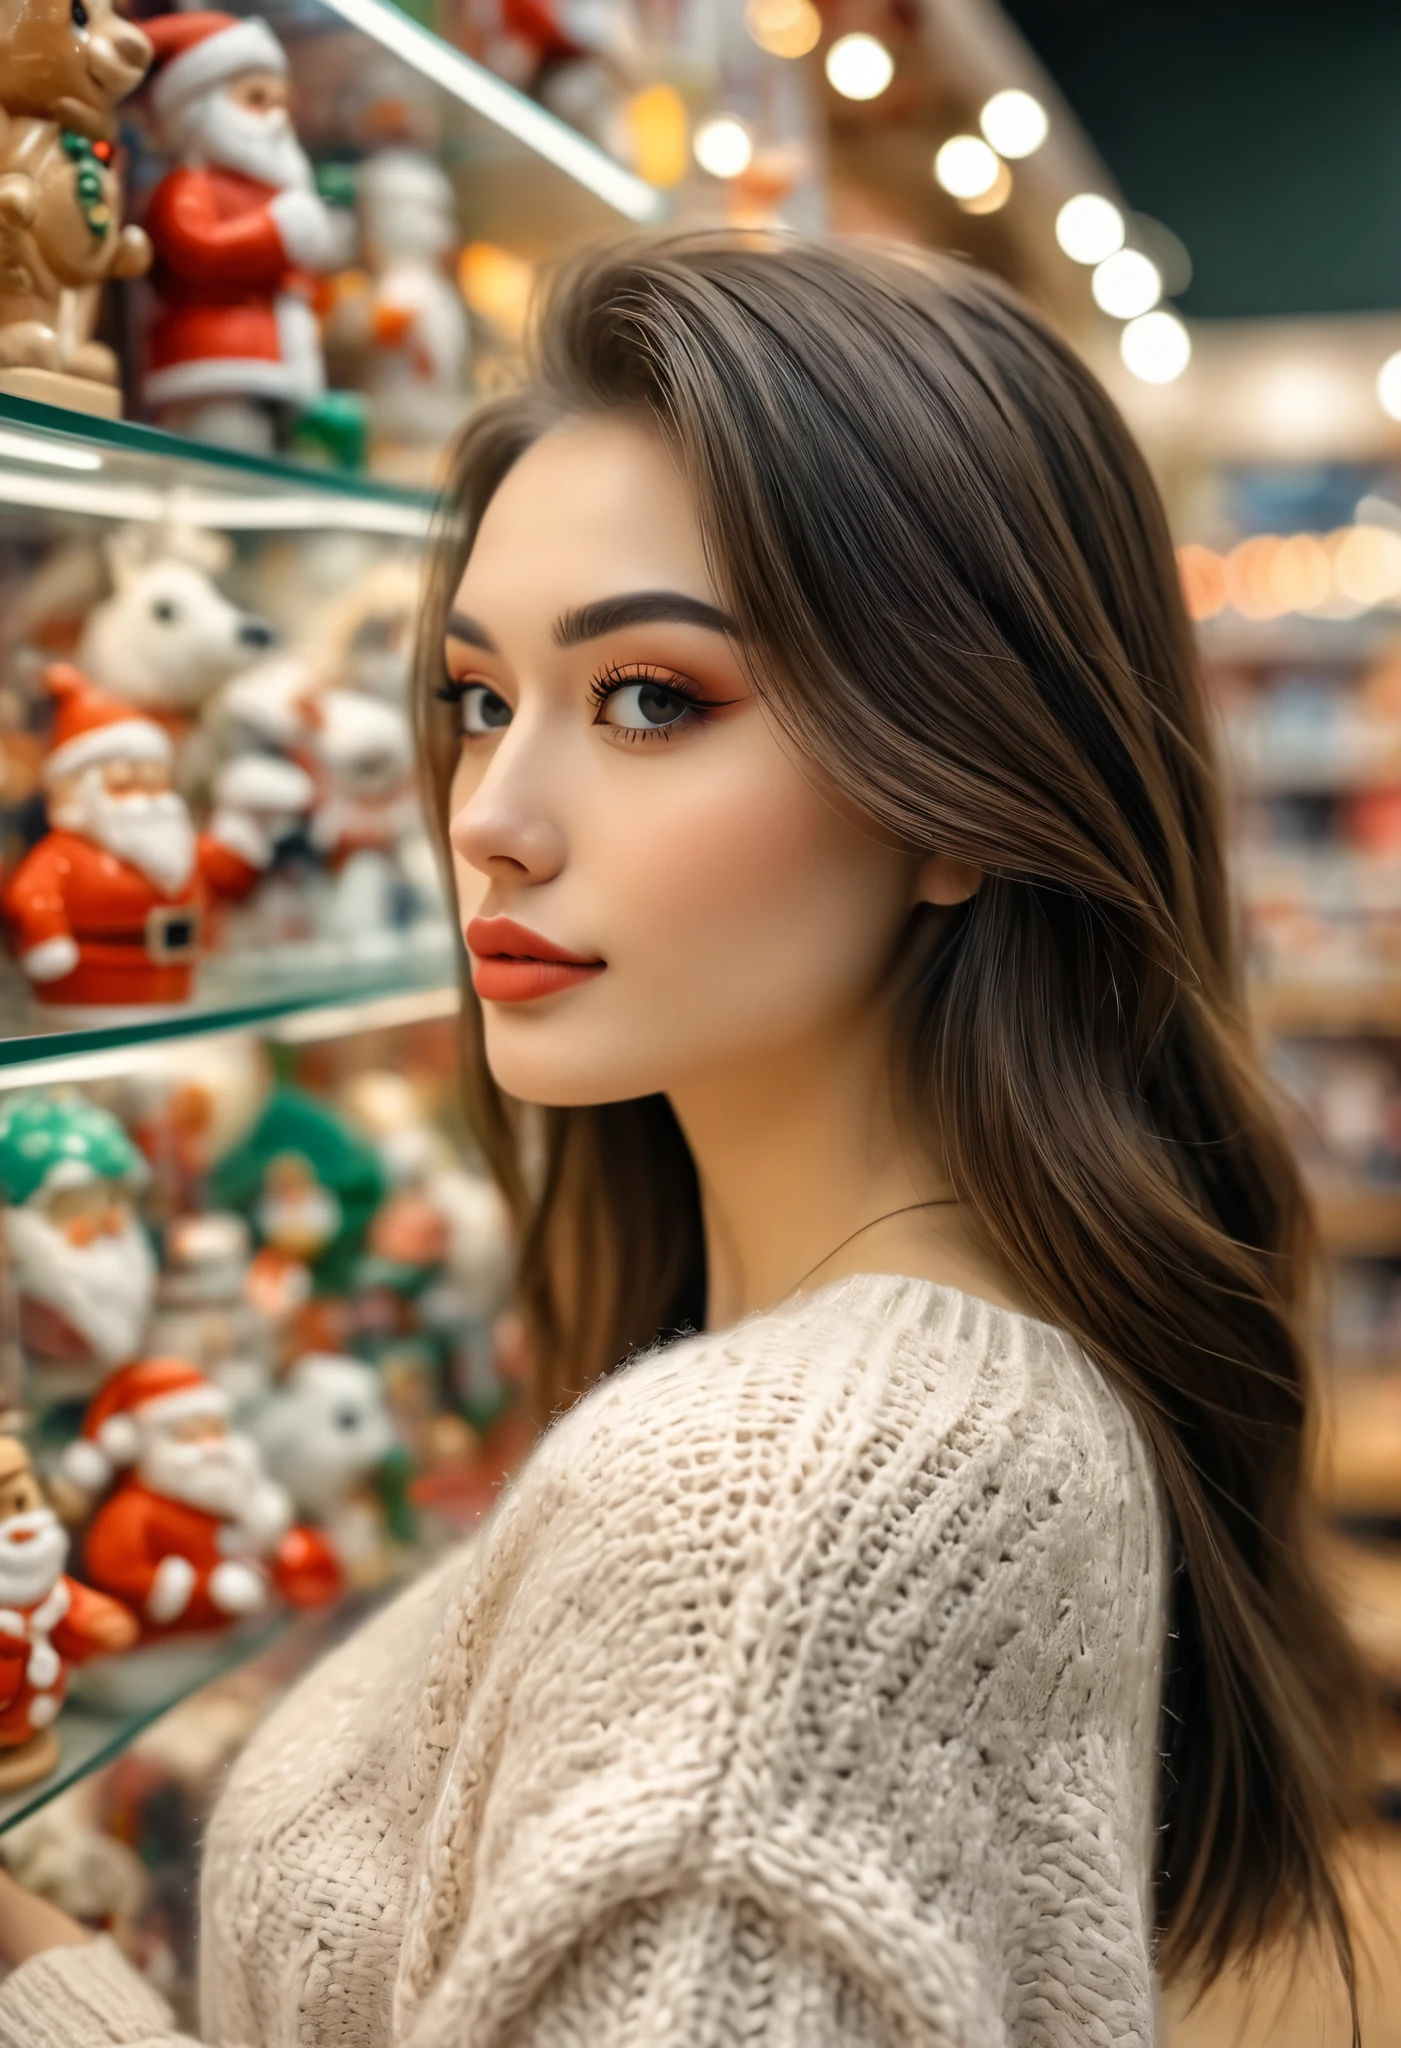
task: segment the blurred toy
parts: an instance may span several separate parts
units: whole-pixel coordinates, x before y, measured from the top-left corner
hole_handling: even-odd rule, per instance
[[[45,680],[59,707],[45,770],[50,831],[21,863],[5,891],[4,908],[21,966],[44,1003],[79,1009],[183,1003],[189,999],[202,938],[202,919],[213,901],[246,897],[271,859],[275,834],[310,793],[306,779],[291,763],[245,757],[228,764],[215,784],[216,809],[207,831],[197,834],[184,798],[171,787],[172,742],[162,725],[92,686],[77,669],[61,664],[49,669]]]
[[[369,396],[372,427],[377,440],[393,445],[425,445],[436,453],[463,418],[467,405],[470,334],[467,310],[452,273],[461,239],[452,184],[437,162],[422,152],[402,148],[381,151],[359,166],[356,187],[362,246],[370,276],[359,274],[360,288],[344,291],[338,301],[331,332],[359,363],[357,381]]]
[[[24,1099],[0,1115],[0,1190],[7,1205],[0,1220],[18,1299],[20,1339],[27,1358],[36,1365],[110,1368],[139,1354],[157,1278],[154,1259],[132,1199],[147,1176],[147,1166],[116,1118],[75,1094]]]
[[[248,1215],[260,1246],[249,1277],[250,1296],[265,1312],[291,1320],[312,1297],[340,1297],[349,1288],[370,1221],[384,1195],[384,1178],[373,1150],[321,1101],[298,1088],[276,1089],[249,1136],[217,1162],[210,1179],[211,1198],[220,1206]],[[289,1358],[308,1350],[342,1349],[332,1301],[329,1321],[303,1321]]]
[[[324,363],[312,292],[315,276],[342,268],[352,254],[353,221],[323,202],[289,116],[286,54],[263,20],[206,11],[160,16],[144,24],[157,53],[151,101],[163,144],[178,165],[156,186],[146,220],[156,254],[154,284],[161,306],[151,333],[144,396],[165,425],[252,452],[271,451],[289,413],[316,413],[326,400]]]
[[[61,1468],[68,1481],[92,1494],[117,1480],[90,1525],[83,1548],[84,1566],[91,1583],[128,1602],[140,1614],[143,1641],[219,1628],[266,1610],[277,1597],[299,1607],[317,1607],[337,1597],[343,1585],[340,1568],[329,1544],[314,1531],[294,1525],[287,1491],[269,1478],[254,1442],[228,1428],[229,1400],[208,1379],[182,1359],[154,1358],[121,1369],[106,1381],[85,1414],[82,1435],[65,1453]]]
[[[116,417],[120,412],[119,367],[110,349],[93,339],[101,284],[109,278],[138,278],[150,266],[151,248],[143,231],[122,225],[122,186],[114,148],[116,104],[138,85],[150,61],[151,47],[141,29],[118,18],[110,0],[10,0],[0,14],[0,391]]]
[[[214,569],[226,562],[228,550],[222,536],[188,530],[122,526],[105,541],[104,552],[112,583],[112,591],[89,611],[76,650],[75,663],[96,685],[164,724],[178,744],[186,740],[199,713],[216,689],[269,648],[276,636],[270,623],[230,603],[213,582]]]
[[[85,1779],[6,1830],[0,1838],[0,1862],[28,1890],[97,1931],[111,1934],[129,1955],[136,1956],[142,1947],[135,1928],[150,1890],[148,1873],[139,1855],[100,1827],[92,1783]]]
[[[436,873],[423,825],[415,774],[412,738],[403,709],[349,690],[323,690],[302,707],[307,734],[302,755],[320,788],[310,827],[311,844],[327,863],[334,880],[326,928],[349,943],[372,941],[375,934],[411,922],[437,893]]]
[[[381,1582],[389,1568],[384,1507],[368,1485],[400,1448],[378,1372],[358,1359],[328,1354],[310,1354],[298,1360],[271,1394],[252,1409],[246,1424],[274,1477],[286,1487],[298,1513],[325,1531],[352,1583],[362,1585]]]
[[[60,1742],[53,1726],[64,1697],[68,1668],[96,1655],[129,1649],[137,1640],[138,1622],[124,1605],[64,1575],[69,1540],[53,1510],[47,1505],[24,1446],[14,1438],[0,1437],[0,1792],[13,1791],[47,1775],[60,1761]]]
[[[248,1296],[247,1282],[251,1261],[251,1235],[245,1218],[225,1211],[177,1216],[166,1225],[152,1332],[152,1349],[186,1359],[208,1375],[238,1412],[267,1392],[274,1362],[274,1326]]]

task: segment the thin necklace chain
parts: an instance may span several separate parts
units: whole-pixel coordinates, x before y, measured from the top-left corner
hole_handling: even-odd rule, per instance
[[[946,1197],[907,1205],[879,1216],[858,1227],[820,1259],[800,1278],[792,1291],[797,1293],[812,1276],[856,1239],[881,1223],[899,1216],[939,1206],[956,1206],[960,1202],[958,1197]]]

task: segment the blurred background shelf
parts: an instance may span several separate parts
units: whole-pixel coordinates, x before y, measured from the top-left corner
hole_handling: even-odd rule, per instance
[[[1270,1032],[1313,1035],[1393,1034],[1401,1030],[1401,975],[1367,979],[1330,981],[1324,978],[1271,981],[1257,979],[1249,993],[1252,1013],[1260,1027]]]
[[[1334,1255],[1354,1257],[1401,1256],[1401,1189],[1325,1185],[1313,1190],[1316,1213],[1324,1242]]]
[[[22,1821],[125,1751],[140,1735],[168,1711],[215,1680],[262,1655],[283,1637],[301,1628],[304,1633],[304,1663],[321,1650],[326,1639],[327,1617],[317,1616],[261,1624],[254,1630],[244,1630],[190,1662],[180,1680],[133,1712],[101,1711],[72,1696],[59,1721],[63,1753],[60,1767],[33,1785],[0,1798],[0,1835]],[[74,1681],[74,1694],[81,1694],[82,1673]]]

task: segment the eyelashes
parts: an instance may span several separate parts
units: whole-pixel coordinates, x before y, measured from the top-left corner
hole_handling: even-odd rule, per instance
[[[693,726],[734,698],[718,702],[699,693],[680,674],[643,663],[614,663],[592,678],[586,690],[594,709],[594,724],[607,728],[610,739],[629,744],[669,741],[680,728]],[[514,717],[510,705],[489,683],[469,677],[457,678],[446,672],[432,694],[457,710],[459,730],[463,739],[484,737],[507,726]]]

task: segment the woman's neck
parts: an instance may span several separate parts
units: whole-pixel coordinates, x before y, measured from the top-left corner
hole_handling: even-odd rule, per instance
[[[795,1045],[746,1069],[709,1076],[673,1093],[671,1100],[696,1164],[701,1192],[708,1272],[707,1326],[715,1329],[809,1287],[859,1271],[895,1271],[928,1278],[1017,1307],[1014,1292],[974,1243],[966,1216],[936,1166],[913,1153],[897,1122],[891,1088],[885,1018],[847,1028],[839,1038]]]

